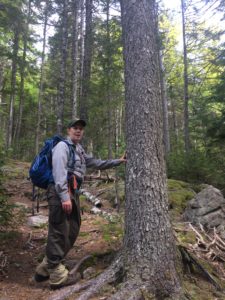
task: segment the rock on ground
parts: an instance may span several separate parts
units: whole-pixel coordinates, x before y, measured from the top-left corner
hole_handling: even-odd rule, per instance
[[[225,226],[225,200],[220,190],[219,190],[212,186],[208,186],[199,193],[191,200],[188,203],[183,216],[185,221],[188,221],[196,225],[201,224],[207,228],[212,228],[220,226],[224,224]]]
[[[27,222],[29,226],[34,227],[41,227],[47,224],[48,222],[48,217],[43,215],[36,215],[38,216],[33,216],[29,217]]]

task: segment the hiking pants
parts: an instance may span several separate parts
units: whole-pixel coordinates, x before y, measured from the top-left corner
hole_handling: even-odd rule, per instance
[[[49,184],[47,192],[47,196],[49,208],[49,222],[47,242],[46,250],[46,254],[49,266],[53,268],[59,264],[60,264],[74,244],[76,240],[79,233],[81,222],[79,196],[74,192],[71,197],[72,205],[72,211],[70,215],[67,214],[63,211],[61,201],[55,189],[55,184]]]

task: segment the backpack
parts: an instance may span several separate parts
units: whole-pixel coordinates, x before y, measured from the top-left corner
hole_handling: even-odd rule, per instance
[[[47,189],[47,188],[50,183],[54,183],[54,181],[52,173],[52,150],[58,143],[62,141],[66,143],[68,145],[70,152],[70,157],[72,157],[72,160],[74,164],[75,162],[75,153],[71,145],[63,138],[59,136],[56,135],[51,138],[46,140],[44,146],[41,150],[39,154],[34,158],[34,160],[31,165],[29,172],[29,176],[34,186],[36,186],[43,189]]]

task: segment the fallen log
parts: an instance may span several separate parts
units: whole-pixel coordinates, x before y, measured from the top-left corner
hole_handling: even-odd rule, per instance
[[[102,203],[101,200],[94,195],[93,195],[89,192],[84,189],[81,189],[80,192],[80,194],[85,196],[88,201],[92,203],[95,207],[100,208],[102,207]]]
[[[222,289],[220,286],[209,273],[194,257],[190,254],[186,248],[180,245],[178,247],[180,251],[182,258],[183,263],[185,266],[189,266],[190,269],[193,270],[193,266],[195,266],[200,272],[218,291],[222,291]]]
[[[91,181],[98,180],[106,182],[115,182],[116,179],[114,177],[108,176],[100,176],[96,175],[98,176],[92,175],[86,175],[84,179],[84,181]]]

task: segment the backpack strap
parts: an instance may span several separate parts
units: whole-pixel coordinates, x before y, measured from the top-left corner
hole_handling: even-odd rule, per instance
[[[74,146],[70,144],[70,143],[65,140],[64,141],[67,145],[69,149],[69,155],[68,168],[71,169],[72,169],[74,165],[76,160],[75,157],[76,159],[75,155],[75,151]]]

